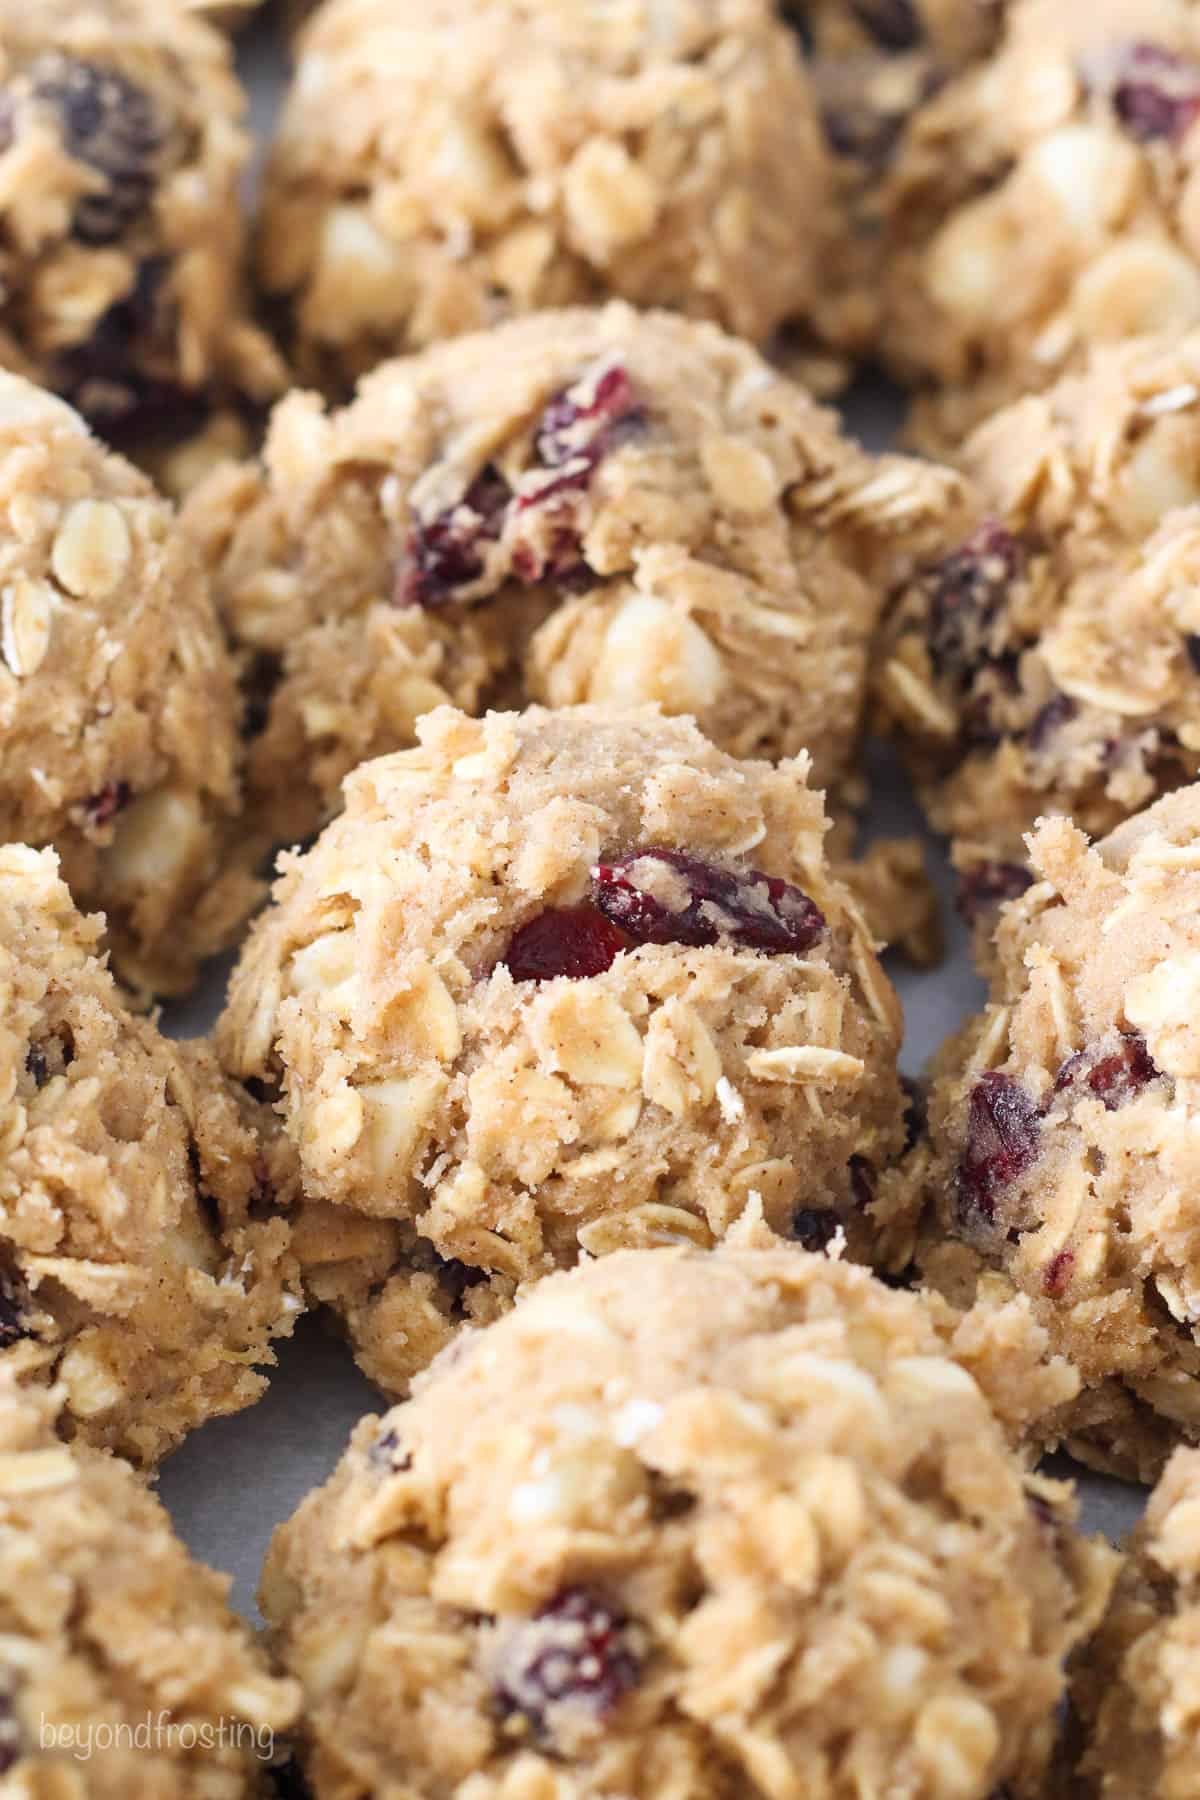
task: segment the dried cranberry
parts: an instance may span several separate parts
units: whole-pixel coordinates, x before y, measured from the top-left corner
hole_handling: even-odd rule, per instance
[[[981,664],[994,660],[988,634],[1007,598],[1008,589],[1021,570],[1024,555],[1019,541],[996,520],[986,521],[959,550],[950,555],[932,572],[929,602],[929,649],[936,672],[953,677],[965,683]]]
[[[412,1458],[404,1447],[396,1430],[392,1427],[386,1427],[375,1439],[368,1452],[368,1458],[371,1463],[392,1473],[407,1472],[412,1466]]]
[[[1087,1075],[1087,1084],[1093,1093],[1100,1098],[1108,1111],[1117,1110],[1158,1076],[1159,1072],[1140,1033],[1123,1034],[1118,1049],[1097,1061]]]
[[[1038,711],[1028,728],[1027,739],[1029,747],[1035,750],[1043,749],[1062,726],[1070,722],[1078,713],[1077,703],[1068,695],[1058,694]]]
[[[131,289],[107,308],[95,323],[88,338],[65,349],[54,364],[54,383],[88,418],[103,422],[107,435],[124,426],[132,443],[140,442],[147,432],[162,427],[168,435],[183,436],[200,428],[211,410],[206,397],[185,391],[178,383],[146,374],[144,367],[148,354],[157,354],[173,364],[176,310],[167,285],[172,263],[166,257],[151,257],[138,264]]]
[[[799,1207],[793,1214],[791,1224],[791,1234],[804,1250],[815,1253],[825,1250],[836,1235],[839,1227],[839,1219],[833,1211],[804,1207]]]
[[[796,886],[754,870],[735,872],[675,850],[648,848],[592,870],[596,904],[637,944],[713,945],[725,938],[740,946],[772,953],[802,953],[810,948],[826,931],[826,920],[809,897]]]
[[[571,908],[551,909],[538,915],[515,933],[504,960],[514,981],[539,981],[560,977],[583,979],[604,973],[627,946],[627,937],[594,906],[583,905]]]
[[[468,487],[461,500],[424,525],[417,526],[410,535],[404,560],[398,573],[394,593],[394,604],[432,609],[452,602],[458,591],[479,579],[485,566],[481,546],[499,539],[512,492],[497,469],[488,464]]]
[[[612,364],[593,380],[589,377],[554,396],[546,405],[535,432],[534,447],[540,462],[547,469],[557,469],[584,456],[594,467],[613,425],[639,419],[644,415],[627,372],[622,365]]]
[[[994,1070],[982,1075],[972,1091],[968,1105],[967,1138],[958,1166],[956,1182],[961,1214],[971,1211],[989,1221],[994,1221],[997,1195],[1032,1163],[1037,1154],[1040,1128],[1040,1114],[1031,1098],[1014,1078]]]
[[[564,1590],[534,1617],[517,1625],[508,1638],[496,1691],[503,1710],[520,1712],[539,1736],[552,1735],[554,1709],[561,1706],[583,1711],[602,1721],[636,1685],[642,1673],[629,1620],[598,1595],[580,1586]]]
[[[123,781],[109,783],[84,803],[84,810],[87,823],[91,828],[100,828],[110,823],[124,807],[128,805],[132,795],[129,784]]]
[[[1186,134],[1200,112],[1200,67],[1159,46],[1146,42],[1128,45],[1123,54],[1119,76],[1112,93],[1112,105],[1125,130],[1140,143],[1161,140],[1176,142]]]
[[[899,52],[914,49],[921,43],[923,35],[920,21],[913,0],[850,0],[850,9],[862,27],[876,43],[888,51]]]
[[[1075,1259],[1072,1251],[1064,1248],[1054,1255],[1047,1265],[1043,1275],[1043,1290],[1049,1297],[1058,1298],[1065,1292],[1070,1283]]]
[[[74,237],[91,247],[114,244],[147,207],[153,192],[156,166],[166,140],[163,125],[152,98],[120,72],[82,61],[53,51],[39,59],[32,70],[32,91],[36,100],[54,110],[68,155],[85,163],[106,179],[105,190],[83,195],[76,203],[72,224]]]
[[[0,1263],[0,1349],[33,1335],[28,1318],[31,1301],[29,1290],[19,1272],[9,1264]]]
[[[987,913],[1004,902],[1018,897],[1028,889],[1034,879],[1029,871],[1016,864],[996,861],[973,864],[961,877],[956,900],[957,910],[966,924],[973,927]]]

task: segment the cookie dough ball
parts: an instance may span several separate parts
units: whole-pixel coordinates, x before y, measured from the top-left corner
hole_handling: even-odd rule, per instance
[[[956,444],[979,417],[1023,393],[1040,390],[1095,345],[1155,332],[1180,333],[1200,323],[1200,55],[1200,13],[1190,0],[1098,0],[1088,5],[1063,5],[1060,0],[1012,0],[1004,41],[994,57],[950,85],[912,120],[884,202],[889,232],[884,347],[898,373],[929,391],[916,428],[926,444]]]
[[[753,342],[763,342],[786,321],[804,320],[823,303],[823,253],[834,227],[828,158],[799,48],[768,0],[661,0],[594,9],[564,0],[329,0],[306,29],[267,174],[260,269],[265,287],[294,306],[297,364],[310,377],[343,384],[390,354],[488,325],[508,314],[619,295],[641,306],[663,306],[719,321]]]
[[[199,958],[225,942],[258,891],[249,878],[222,864],[222,848],[238,806],[238,699],[234,675],[199,559],[168,506],[130,465],[100,447],[69,407],[21,378],[0,373],[0,839],[55,846],[79,904],[105,910],[117,969],[129,984],[164,992],[189,984]]]
[[[1081,1770],[1081,1792],[1090,1800],[1125,1800],[1134,1793],[1144,1800],[1188,1800],[1200,1790],[1200,1699],[1195,1688],[1200,1647],[1200,1452],[1179,1450],[1172,1457],[1137,1530],[1101,1630],[1080,1657],[1072,1685],[1073,1700],[1088,1739]]]
[[[181,6],[154,0],[36,0],[0,1],[0,363],[63,393],[107,433],[177,417],[214,382],[224,379],[262,399],[277,391],[281,370],[265,339],[247,322],[241,305],[239,188],[250,147],[240,125],[244,102],[223,37]]]
[[[885,713],[904,742],[931,822],[952,839],[970,914],[1028,886],[1023,838],[1043,813],[1066,812],[1095,837],[1200,770],[1200,332],[1176,342],[1111,348],[1093,356],[1087,371],[999,413],[969,439],[963,458],[973,488],[953,547],[903,583],[886,622],[877,683]]]
[[[397,1393],[464,1318],[487,1318],[508,1305],[518,1284],[619,1246],[681,1240],[710,1247],[745,1213],[762,1215],[770,1232],[823,1246],[842,1228],[865,1254],[875,1174],[902,1144],[904,1102],[895,1070],[900,1011],[848,892],[830,875],[821,844],[828,824],[804,764],[740,763],[712,748],[689,721],[583,707],[472,719],[443,708],[419,722],[420,748],[362,766],[346,785],[346,809],[305,856],[285,858],[274,906],[257,924],[235,974],[218,1037],[230,1070],[281,1087],[283,1118],[300,1154],[305,1191],[320,1207],[298,1243],[315,1294],[342,1312],[368,1374]]]
[[[308,1765],[317,1800],[346,1800],[363,1792],[504,1797],[521,1793],[700,1797],[897,1794],[936,1800],[1035,1795],[1053,1736],[1063,1657],[1103,1602],[1110,1553],[1075,1538],[1068,1490],[1023,1471],[969,1374],[947,1357],[924,1303],[837,1262],[791,1250],[724,1250],[710,1257],[679,1250],[630,1251],[543,1283],[508,1317],[438,1361],[409,1403],[361,1424],[337,1472],[274,1537],[261,1597],[284,1666],[305,1688]]]
[[[228,1579],[194,1562],[174,1534],[164,1508],[121,1461],[82,1446],[69,1449],[54,1437],[58,1392],[24,1393],[0,1371],[0,1780],[11,1796],[87,1795],[87,1800],[247,1800],[269,1793],[266,1769],[275,1735],[293,1723],[300,1697],[295,1682],[271,1676],[264,1658],[227,1604]]]
[[[920,1263],[927,1280],[961,1306],[1014,1292],[1025,1294],[1054,1351],[1067,1357],[1079,1374],[1079,1398],[1033,1431],[1102,1467],[1151,1479],[1175,1442],[1200,1442],[1200,1227],[1192,1200],[1200,1154],[1200,1123],[1195,1084],[1200,1068],[1200,785],[1157,802],[1095,847],[1065,818],[1045,820],[1030,839],[1035,886],[1009,908],[999,929],[991,1002],[945,1053],[929,1104],[929,1143],[914,1155],[916,1183],[930,1208]]]
[[[293,395],[276,409],[262,462],[218,472],[192,498],[184,515],[213,570],[218,604],[247,661],[247,683],[260,733],[249,749],[250,812],[282,842],[300,840],[337,807],[340,781],[362,758],[412,744],[414,719],[446,698],[471,711],[525,697],[553,704],[659,701],[669,712],[693,714],[715,742],[739,755],[787,756],[811,748],[818,783],[837,780],[857,740],[866,654],[885,584],[876,568],[892,547],[940,529],[955,480],[933,466],[869,457],[842,437],[835,420],[748,348],[714,328],[617,304],[528,318],[385,366],[366,380],[351,407],[327,414],[313,395]]]
[[[26,1382],[60,1384],[63,1433],[151,1465],[197,1424],[248,1405],[263,1392],[272,1336],[289,1332],[300,1307],[286,1210],[294,1198],[294,1160],[266,1110],[222,1076],[207,1047],[169,1043],[150,1021],[130,1014],[97,952],[103,921],[76,912],[52,854],[12,844],[0,850],[0,1366]]]

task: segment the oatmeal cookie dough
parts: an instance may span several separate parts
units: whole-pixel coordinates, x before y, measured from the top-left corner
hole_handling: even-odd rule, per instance
[[[396,1394],[465,1318],[486,1319],[506,1307],[520,1283],[616,1247],[680,1240],[710,1247],[746,1212],[763,1214],[769,1232],[823,1246],[841,1230],[866,1255],[875,1176],[902,1145],[904,1103],[895,1068],[901,1014],[856,907],[824,859],[825,816],[802,759],[782,766],[738,762],[709,746],[690,721],[595,708],[468,718],[445,707],[419,721],[420,748],[363,765],[346,784],[346,808],[305,856],[284,858],[274,906],[257,923],[233,979],[217,1043],[237,1077],[276,1084],[312,1208],[296,1242],[313,1294],[342,1313],[367,1373]]]
[[[1105,349],[1093,356],[1085,372],[1004,410],[973,434],[962,456],[971,489],[954,546],[900,585],[886,618],[875,681],[886,721],[903,740],[931,823],[951,838],[970,916],[1027,886],[1023,836],[1043,813],[1066,812],[1092,836],[1101,836],[1135,811],[1200,773],[1200,331],[1181,339]]]
[[[263,400],[279,390],[281,371],[276,355],[245,315],[241,285],[243,233],[238,194],[250,147],[241,125],[244,100],[222,35],[172,0],[35,0],[0,0],[0,363],[63,393],[105,432],[139,432],[167,417],[176,422],[222,381]]]
[[[1101,1629],[1077,1659],[1071,1694],[1085,1734],[1080,1793],[1088,1800],[1192,1800],[1200,1784],[1200,1451],[1178,1450],[1171,1458],[1136,1532]]]
[[[167,992],[190,984],[199,958],[226,943],[259,890],[222,856],[238,807],[238,698],[234,674],[199,559],[171,510],[141,474],[92,439],[76,412],[24,379],[0,372],[0,840],[55,846],[78,904],[105,912],[116,967],[128,985]]]
[[[629,1251],[542,1283],[506,1318],[440,1358],[409,1402],[360,1425],[337,1472],[274,1537],[260,1595],[283,1666],[304,1686],[307,1768],[318,1800],[377,1794],[495,1796],[526,1794],[768,1800],[821,1794],[832,1800],[970,1800],[1039,1794],[1062,1684],[1061,1659],[1103,1605],[1112,1553],[1076,1537],[1069,1491],[1023,1470],[970,1376],[947,1356],[924,1303],[821,1255],[724,1249],[708,1257],[684,1250]]]
[[[1200,324],[1200,22],[1193,0],[1098,0],[1074,6],[1052,0],[1012,0],[1004,40],[993,57],[951,83],[912,119],[883,200],[887,225],[884,351],[899,374],[924,390],[915,433],[927,446],[954,447],[979,418],[1024,393],[1041,390],[1097,345],[1157,332],[1177,334]]]
[[[338,806],[340,780],[363,758],[412,744],[414,719],[445,699],[472,711],[526,697],[552,704],[658,701],[668,712],[693,714],[716,743],[740,756],[813,754],[819,784],[838,780],[857,742],[867,651],[885,587],[882,565],[939,534],[959,478],[902,458],[872,459],[842,436],[834,418],[748,348],[713,327],[615,304],[529,318],[386,365],[365,380],[353,405],[329,413],[314,395],[294,394],[276,408],[262,461],[217,471],[191,498],[184,515],[213,572],[217,602],[241,653],[258,736],[249,745],[249,814],[280,842],[301,840]]]
[[[27,1383],[58,1383],[63,1434],[152,1465],[198,1423],[251,1404],[263,1391],[272,1337],[291,1330],[300,1305],[287,1213],[296,1196],[295,1160],[270,1111],[222,1076],[208,1047],[169,1042],[150,1021],[130,1014],[98,953],[102,921],[76,912],[51,852],[11,844],[0,850],[0,1368]]]
[[[717,320],[753,342],[762,343],[787,321],[805,321],[823,305],[825,264],[836,228],[828,157],[799,48],[768,0],[644,0],[595,9],[568,0],[328,0],[305,29],[267,174],[262,223],[261,278],[294,309],[296,363],[305,377],[337,388],[392,354],[483,327],[514,313],[617,296]]]
[[[1046,819],[1029,840],[1035,886],[1008,907],[998,933],[990,1004],[945,1050],[929,1102],[928,1139],[910,1158],[913,1186],[928,1207],[916,1259],[926,1280],[961,1307],[1023,1293],[1055,1352],[1068,1358],[1082,1383],[1078,1399],[1031,1426],[1036,1441],[1061,1442],[1091,1464],[1150,1480],[1176,1442],[1200,1442],[1200,1214],[1195,1203],[1200,1147],[1197,1077],[1200,1072],[1200,785],[1159,801],[1095,846],[1066,818]]]
[[[300,1694],[294,1681],[271,1676],[264,1657],[227,1604],[228,1579],[194,1562],[174,1534],[167,1513],[132,1471],[113,1457],[84,1446],[67,1447],[54,1436],[59,1391],[25,1392],[0,1370],[0,1783],[13,1798],[86,1795],[87,1800],[258,1800],[273,1792],[266,1770],[274,1741],[295,1719]]]

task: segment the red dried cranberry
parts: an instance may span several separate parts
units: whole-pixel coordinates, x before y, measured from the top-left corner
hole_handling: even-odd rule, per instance
[[[995,1218],[997,1195],[1032,1163],[1037,1155],[1041,1117],[1032,1099],[1014,1078],[993,1070],[982,1075],[972,1091],[968,1107],[967,1137],[955,1177],[961,1215],[972,1211],[991,1223]]]
[[[1047,1265],[1043,1275],[1043,1290],[1050,1298],[1060,1298],[1070,1284],[1075,1259],[1072,1250],[1064,1249],[1057,1252]]]
[[[1087,1083],[1093,1093],[1099,1097],[1108,1111],[1117,1110],[1158,1076],[1159,1072],[1140,1033],[1123,1034],[1117,1050],[1096,1062],[1087,1075]]]
[[[791,1224],[791,1234],[804,1250],[815,1253],[823,1252],[836,1235],[839,1227],[839,1219],[833,1211],[804,1207],[799,1207],[793,1214]]]
[[[935,671],[965,683],[981,664],[995,660],[989,640],[991,629],[1024,562],[1022,547],[1016,538],[996,520],[985,521],[965,544],[932,571],[929,600],[929,648]]]
[[[503,1710],[520,1712],[539,1736],[552,1735],[554,1709],[561,1706],[588,1713],[597,1721],[604,1719],[639,1682],[641,1670],[629,1619],[583,1586],[564,1590],[535,1616],[517,1626],[508,1638],[496,1691]]]
[[[796,886],[754,870],[735,872],[675,850],[648,848],[592,870],[596,904],[637,944],[713,945],[725,938],[740,946],[773,954],[806,952],[825,933],[826,920],[810,898]]]
[[[956,899],[956,907],[965,924],[974,927],[984,915],[1008,900],[1018,897],[1028,889],[1034,879],[1029,871],[1016,864],[996,861],[976,863],[962,875]]]
[[[394,604],[432,609],[451,603],[459,590],[477,580],[483,574],[484,562],[481,546],[499,539],[511,494],[507,481],[493,466],[487,465],[468,487],[461,500],[424,525],[417,526],[410,535],[404,560],[398,573],[394,593]]]
[[[513,980],[538,982],[559,977],[583,979],[604,973],[627,946],[627,937],[594,906],[584,904],[578,907],[547,910],[516,931],[504,959]]]
[[[589,377],[556,395],[547,403],[535,432],[534,445],[537,456],[546,469],[556,469],[585,456],[593,466],[599,459],[599,443],[614,424],[643,416],[628,372],[619,364],[612,364],[593,380]]]
[[[1158,45],[1144,42],[1129,45],[1123,53],[1119,77],[1112,93],[1112,105],[1125,130],[1140,143],[1161,140],[1177,142],[1186,134],[1200,113],[1200,67]]]
[[[921,24],[913,0],[850,0],[850,10],[868,35],[885,50],[899,52],[914,49],[921,43],[923,35]]]
[[[1068,695],[1058,694],[1038,711],[1028,728],[1027,739],[1029,747],[1035,750],[1041,750],[1061,728],[1076,716],[1078,710],[1077,703]]]
[[[84,803],[84,810],[87,823],[91,828],[100,828],[110,823],[129,802],[132,796],[130,785],[123,781],[109,783]]]
[[[83,195],[76,204],[72,222],[73,236],[88,246],[107,246],[117,241],[148,205],[153,192],[155,164],[163,148],[165,132],[152,97],[117,70],[86,63],[56,51],[39,58],[32,71],[32,89],[35,99],[55,112],[68,155],[87,164],[107,180],[105,190]]]

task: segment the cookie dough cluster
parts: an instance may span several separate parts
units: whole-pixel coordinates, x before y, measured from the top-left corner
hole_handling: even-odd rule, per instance
[[[1092,1624],[1110,1583],[1110,1553],[1075,1537],[1068,1491],[1021,1468],[971,1377],[949,1357],[923,1303],[838,1262],[792,1250],[699,1252],[628,1251],[544,1282],[510,1315],[438,1360],[407,1403],[360,1425],[338,1470],[274,1538],[261,1593],[274,1651],[305,1692],[301,1744],[316,1794],[338,1800],[362,1793],[652,1795],[830,1795],[1035,1795],[1051,1754],[1064,1656]]]
[[[445,708],[420,721],[418,748],[364,765],[347,783],[345,811],[285,873],[242,955],[217,1037],[227,1066],[242,1079],[273,1085],[314,1208],[297,1239],[313,1291],[342,1314],[368,1374],[396,1394],[464,1319],[490,1319],[531,1279],[621,1246],[680,1241],[711,1247],[744,1215],[757,1215],[770,1235],[819,1248],[847,1236],[862,1253],[876,1178],[903,1146],[905,1104],[896,1074],[900,1013],[860,914],[825,860],[822,800],[807,786],[807,764],[740,763],[707,744],[693,724],[656,714],[583,708],[470,718]]]

